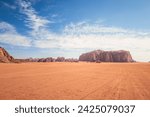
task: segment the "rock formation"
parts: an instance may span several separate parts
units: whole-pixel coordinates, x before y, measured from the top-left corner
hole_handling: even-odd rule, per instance
[[[65,58],[63,57],[57,57],[56,62],[65,62]]]
[[[116,51],[109,51],[97,50],[82,54],[82,56],[81,54],[78,61],[78,59],[70,58],[65,59],[64,57],[57,57],[56,59],[51,57],[45,58],[36,58],[20,59],[15,59],[11,56],[9,54],[4,48],[0,47],[0,62],[6,63],[13,62],[76,62],[80,61],[97,62],[97,63],[104,62],[134,62],[134,60],[133,60],[131,55],[129,51],[122,50]]]
[[[11,56],[9,54],[4,48],[0,47],[0,62],[7,63],[11,62],[15,62],[15,59]]]
[[[99,62],[97,63],[102,62],[131,62],[135,61],[133,60],[131,55],[129,51],[122,50],[116,51],[106,51],[100,50],[96,50],[94,51],[90,51],[92,52],[85,53],[81,55],[80,54],[79,61],[84,61],[95,62]]]
[[[47,57],[49,58],[42,58],[38,59],[37,63],[38,62],[55,62],[55,59],[51,57]]]
[[[47,57],[49,58],[34,58],[20,59],[15,59],[19,62],[77,62],[80,60],[73,58],[69,58],[65,59],[64,57],[57,57],[56,59],[51,57]]]
[[[64,62],[79,62],[79,60],[77,59],[72,58],[68,58],[64,60],[66,61]]]

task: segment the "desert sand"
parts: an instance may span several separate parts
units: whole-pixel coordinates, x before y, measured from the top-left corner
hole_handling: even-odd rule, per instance
[[[0,99],[53,99],[71,99],[84,100],[91,99],[95,100],[104,99],[125,99],[129,100],[134,99],[134,100],[139,99],[137,100],[146,99],[150,99],[150,63],[93,63],[81,62],[77,63],[61,62],[59,63],[55,62],[50,63],[18,63],[20,64],[14,63],[0,63]]]

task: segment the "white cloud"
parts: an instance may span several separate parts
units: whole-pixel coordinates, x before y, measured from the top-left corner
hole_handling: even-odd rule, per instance
[[[1,34],[3,32],[15,33],[16,31],[14,27],[10,24],[5,22],[0,22],[0,30]]]
[[[64,33],[73,34],[90,34],[88,33],[93,34],[99,33],[97,34],[104,33],[126,33],[126,30],[121,28],[111,27],[106,27],[100,24],[96,23],[97,24],[91,24],[93,25],[86,23],[88,22],[81,22],[74,24],[75,23],[68,24],[70,25],[65,26]]]
[[[30,46],[30,42],[31,43],[27,37],[17,33],[16,28],[15,30],[15,26],[14,28],[11,24],[4,22],[0,22],[0,42],[14,45],[25,46]]]
[[[33,30],[30,31],[30,35],[35,39],[44,39],[46,38],[42,36],[44,35],[48,35],[46,34],[51,33],[47,31],[47,26],[49,23],[53,23],[52,22],[43,17],[38,15],[38,14],[33,7],[32,8],[31,2],[28,1],[18,0],[18,2],[17,2],[20,8],[20,12],[25,15],[26,15],[26,17],[25,21],[26,25],[27,26],[31,29]]]
[[[103,49],[112,48],[116,49],[131,48],[143,48],[147,49],[149,45],[148,45],[150,41],[149,37],[150,37],[149,33],[145,32],[139,32],[131,30],[124,29],[122,28],[112,27],[108,27],[96,24],[91,24],[84,22],[80,23],[72,23],[68,25],[63,29],[61,34],[55,34],[51,32],[47,31],[47,35],[44,35],[47,40],[46,41],[40,40],[40,43],[44,43],[46,44],[36,45],[44,48],[51,47],[55,47],[53,46],[49,46],[50,44],[55,42],[58,43],[58,44],[55,44],[57,48],[59,44],[59,46],[59,48],[105,48]]]

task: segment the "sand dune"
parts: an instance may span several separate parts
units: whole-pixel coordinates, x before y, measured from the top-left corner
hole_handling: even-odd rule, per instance
[[[150,63],[83,63],[85,62],[73,63],[65,62],[59,63],[55,62],[53,63],[19,63],[21,64],[10,63],[6,64],[2,63],[0,65],[0,99],[150,99]]]

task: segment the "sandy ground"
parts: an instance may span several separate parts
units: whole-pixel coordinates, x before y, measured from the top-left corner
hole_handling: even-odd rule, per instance
[[[80,99],[110,99],[150,99],[150,63],[86,63],[80,62],[78,63],[26,63],[16,64],[10,63],[6,64],[0,63],[0,99]]]

